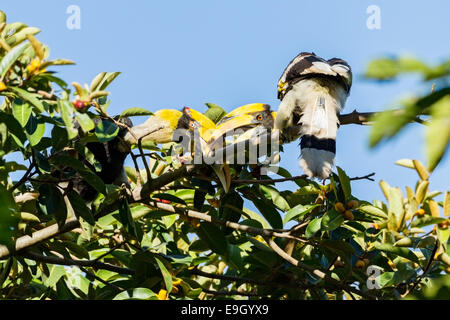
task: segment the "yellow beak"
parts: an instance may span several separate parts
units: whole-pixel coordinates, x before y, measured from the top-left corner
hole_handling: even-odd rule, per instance
[[[252,104],[248,104],[235,109],[229,113],[217,123],[215,130],[208,141],[213,142],[219,138],[224,136],[229,132],[242,128],[253,126],[258,124],[258,122],[255,118],[255,114],[266,111],[268,107],[268,105],[260,103],[254,103]]]
[[[177,126],[178,120],[182,115],[180,111],[173,109],[163,109],[158,111],[152,116],[149,117],[144,123],[131,128],[132,134],[129,132],[125,135],[124,140],[130,145],[137,144],[137,140],[141,139],[142,143],[151,141],[157,144],[162,143],[166,143],[172,141],[172,135]]]
[[[198,129],[200,133],[201,138],[205,141],[209,140],[216,127],[215,123],[209,118],[202,113],[199,112],[193,109],[188,107],[184,107],[183,109],[183,113],[190,119],[194,122],[194,127]],[[191,127],[188,129],[192,130],[195,128]]]

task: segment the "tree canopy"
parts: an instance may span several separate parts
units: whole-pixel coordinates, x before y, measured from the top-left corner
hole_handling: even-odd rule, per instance
[[[118,120],[127,117],[148,116],[153,113],[144,108],[125,109],[118,118],[108,114],[108,86],[121,72],[101,72],[89,84],[68,83],[56,75],[54,69],[74,63],[65,59],[49,59],[49,48],[34,37],[40,30],[20,22],[8,22],[4,13],[0,11],[0,207],[0,299],[7,299],[278,299],[450,299],[450,270],[449,235],[450,196],[448,190],[433,191],[428,188],[434,169],[442,161],[450,140],[450,61],[432,67],[410,57],[377,59],[368,65],[365,77],[383,81],[392,80],[404,73],[420,73],[431,91],[408,100],[398,109],[369,114],[353,113],[341,116],[341,124],[371,124],[370,145],[374,146],[396,135],[410,122],[426,126],[427,164],[411,159],[401,159],[396,164],[409,168],[418,179],[415,186],[391,187],[388,178],[379,182],[385,199],[371,202],[355,197],[353,180],[374,179],[372,174],[362,177],[350,177],[339,166],[329,179],[322,183],[278,169],[279,179],[259,174],[257,168],[247,165],[229,165],[226,170],[230,188],[227,193],[208,165],[188,165],[171,155],[176,143],[138,145],[131,151],[134,167],[125,167],[130,186],[107,184],[96,174],[101,170],[101,164],[86,146],[88,142],[108,142],[116,138],[120,128],[128,128]],[[73,188],[74,177],[82,177],[99,195],[91,202],[86,202]],[[226,112],[217,105],[209,103],[206,115],[216,123]],[[279,182],[294,181],[297,190],[281,190]]]

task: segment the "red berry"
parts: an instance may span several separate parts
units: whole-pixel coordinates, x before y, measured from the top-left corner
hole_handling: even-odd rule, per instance
[[[76,109],[82,111],[83,111],[89,106],[86,103],[80,100],[76,100],[73,104]]]
[[[165,204],[170,204],[171,202],[171,201],[164,199],[156,198],[157,201]]]

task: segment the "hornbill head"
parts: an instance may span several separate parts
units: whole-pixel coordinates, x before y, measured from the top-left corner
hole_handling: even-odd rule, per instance
[[[270,105],[261,103],[254,103],[252,104],[248,104],[235,109],[226,115],[216,124],[216,128],[208,141],[209,150],[214,150],[223,140],[228,134],[233,133],[238,134],[234,142],[241,141],[248,139],[253,135],[257,134],[260,132],[268,132],[275,128],[275,124],[276,112],[271,111]]]
[[[139,139],[143,142],[151,141],[157,144],[171,142],[174,131],[177,129],[180,118],[183,116],[182,112],[174,109],[163,109],[157,111],[142,124],[134,126],[129,130],[132,132],[127,132],[123,139],[130,145],[134,145],[137,144]]]
[[[172,141],[179,142],[179,138],[174,135],[177,129],[182,129],[189,130],[192,134],[195,130],[199,130],[200,136],[205,140],[208,138],[215,126],[214,122],[201,113],[189,107],[184,107],[181,111],[173,109],[163,109],[156,112],[151,116],[142,124],[130,128],[133,133],[128,132],[123,139],[130,145],[137,144],[137,139],[140,139],[142,143],[151,141],[157,144],[172,142]]]

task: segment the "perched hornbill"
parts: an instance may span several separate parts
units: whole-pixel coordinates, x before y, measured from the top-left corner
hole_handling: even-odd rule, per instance
[[[301,137],[301,158],[299,163],[305,173],[310,177],[325,179],[330,175],[334,162],[336,150],[336,135],[339,124],[338,117],[339,112],[343,109],[352,84],[352,70],[346,61],[336,58],[325,60],[312,53],[302,52],[292,60],[284,71],[278,83],[278,97],[281,101],[277,114],[276,125],[285,141],[292,141]]]
[[[189,107],[184,107],[181,111],[173,109],[163,109],[156,112],[151,116],[142,124],[132,127],[133,135],[129,132],[125,135],[124,140],[130,145],[137,144],[136,138],[141,140],[142,142],[151,141],[158,143],[165,143],[179,140],[173,136],[177,129],[184,129],[192,132],[198,128],[201,138],[208,136],[215,127],[214,122],[201,113]]]
[[[128,184],[128,180],[124,168],[124,163],[126,158],[131,151],[132,145],[137,144],[135,137],[142,138],[142,142],[151,141],[156,144],[165,143],[173,141],[179,142],[177,138],[173,136],[176,129],[185,129],[191,132],[198,127],[201,135],[205,134],[214,124],[211,120],[195,110],[185,107],[182,111],[167,109],[163,109],[158,111],[143,124],[134,126],[129,118],[120,119],[119,121],[125,124],[133,131],[134,135],[130,134],[129,130],[125,127],[119,127],[119,132],[115,138],[106,142],[89,142],[85,145],[92,153],[101,166],[101,170],[97,171],[86,159],[82,159],[84,164],[99,176],[105,184],[115,184],[119,185],[123,183]],[[73,187],[81,196],[84,200],[89,201],[93,200],[97,196],[97,191],[85,180],[79,174],[73,174]],[[95,119],[94,122],[97,126],[101,121],[110,121],[108,120]]]
[[[233,144],[257,136],[261,133],[269,132],[274,129],[275,123],[276,112],[271,111],[270,105],[261,103],[252,103],[236,108],[222,118],[216,125],[215,129],[209,138],[208,143],[208,147],[211,153],[221,147],[223,147],[224,137],[231,133],[238,136],[234,139]]]
[[[93,141],[95,142],[87,142],[85,145],[93,155],[95,159],[101,166],[100,171],[96,171],[96,168],[86,159],[82,159],[80,154],[75,155],[106,184],[115,184],[119,185],[123,183],[128,184],[128,180],[123,167],[125,159],[130,152],[130,148],[126,142],[123,139],[128,129],[120,126],[117,136],[112,140],[105,142]],[[97,192],[82,176],[77,173],[72,173],[73,177],[72,181],[73,185],[73,189],[77,191],[84,200],[91,201],[95,199]],[[130,127],[132,126],[132,121],[128,118],[117,120]],[[103,121],[110,121],[97,118],[93,120],[96,126]],[[69,174],[72,170],[70,167],[63,170]]]
[[[233,163],[240,164],[249,163],[254,166],[258,161],[258,157],[267,156],[267,147],[264,155],[259,152],[265,148],[259,148],[260,144],[269,144],[271,134],[274,127],[276,113],[272,112],[269,105],[261,103],[254,103],[239,107],[227,114],[216,124],[216,128],[209,137],[207,148],[205,154],[210,157],[215,161],[212,167],[219,179],[226,193],[228,192],[231,182],[230,172],[227,169],[228,164]],[[228,136],[232,139],[227,140]]]

